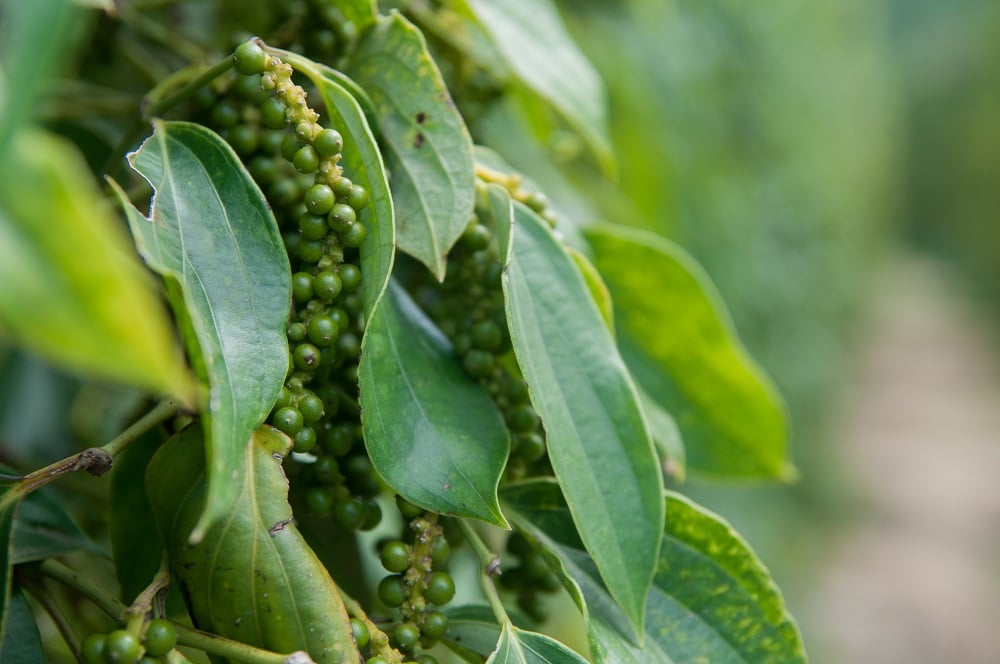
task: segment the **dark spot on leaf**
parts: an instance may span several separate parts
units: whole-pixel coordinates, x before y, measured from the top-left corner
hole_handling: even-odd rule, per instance
[[[277,522],[269,529],[269,533],[272,537],[283,531],[292,521],[292,518],[288,518]]]
[[[422,147],[425,141],[425,137],[422,132],[418,132],[415,137],[414,142],[414,148],[418,148]]]
[[[427,114],[421,111],[416,114],[415,119],[418,124],[420,124],[424,123],[427,118]]]

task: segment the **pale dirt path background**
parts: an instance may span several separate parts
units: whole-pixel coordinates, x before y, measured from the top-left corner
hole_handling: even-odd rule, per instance
[[[1000,343],[998,331],[989,327],[937,263],[913,257],[896,260],[879,281],[857,379],[849,396],[842,430],[835,438],[856,482],[861,508],[854,526],[842,535],[818,570],[802,620],[809,627],[813,664],[1000,663]]]

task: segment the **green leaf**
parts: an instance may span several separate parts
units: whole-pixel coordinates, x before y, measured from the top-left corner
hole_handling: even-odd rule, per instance
[[[149,181],[154,191],[149,220],[131,206],[118,190],[140,251],[150,265],[178,288],[183,300],[172,298],[179,319],[187,321],[196,339],[188,339],[192,355],[202,357],[209,394],[202,414],[208,423],[209,488],[204,511],[191,537],[196,542],[212,522],[228,513],[241,484],[237,474],[243,467],[247,440],[269,412],[280,391],[288,365],[288,348],[285,333],[290,302],[290,268],[278,227],[264,197],[231,148],[217,134],[199,125],[181,122],[157,122],[154,133],[129,159],[134,169]]]
[[[642,388],[637,387],[641,406],[654,443],[661,459],[661,465],[665,475],[679,482],[683,482],[685,478],[686,464],[686,454],[682,438],[676,422],[672,415],[651,398]]]
[[[649,232],[614,226],[597,226],[586,230],[596,263],[613,296],[620,349],[635,377],[651,398],[674,416],[685,442],[689,470],[706,475],[748,478],[790,478],[795,473],[786,456],[789,422],[783,401],[767,375],[753,361],[739,341],[719,295],[702,268],[678,246]]]
[[[497,503],[497,489],[509,451],[509,437],[502,415],[485,389],[466,375],[446,338],[400,287],[393,285],[366,329],[367,347],[359,372],[360,394],[366,445],[375,468],[395,491],[414,503],[435,512],[462,517],[474,517],[505,528],[509,527]]]
[[[49,492],[43,489],[30,493],[22,500],[15,519],[10,559],[13,565],[34,561],[80,549],[96,549],[76,524],[59,504],[49,496]]]
[[[4,642],[11,608],[12,586],[12,563],[13,533],[15,517],[20,503],[21,493],[14,491],[15,484],[0,481],[0,642]],[[10,469],[0,465],[0,472],[11,473]]]
[[[545,425],[550,462],[565,494],[581,538],[596,561],[610,589],[641,632],[645,599],[655,569],[663,519],[662,480],[654,450],[638,401],[637,393],[607,328],[574,261],[556,239],[547,225],[526,207],[515,202],[509,247],[501,245],[501,255],[510,255],[502,280],[513,350],[527,382],[532,403]],[[504,231],[497,231],[501,242],[506,244]]]
[[[369,95],[377,115],[384,157],[391,176],[390,180],[397,217],[397,241],[399,248],[425,264],[438,279],[444,279],[446,267],[445,256],[466,227],[473,211],[475,180],[471,137],[445,86],[440,73],[429,54],[422,34],[399,13],[380,17],[374,27],[365,35],[351,61],[349,73]]]
[[[166,435],[158,429],[145,434],[115,458],[110,480],[111,485],[110,514],[108,528],[113,561],[122,596],[128,600],[139,594],[148,584],[160,567],[163,549],[156,527],[152,507],[146,493],[144,479],[145,469]]]
[[[281,466],[282,456],[290,450],[291,441],[275,429],[263,426],[253,434],[244,456],[238,496],[224,519],[210,525],[199,544],[190,545],[187,536],[199,517],[207,489],[201,426],[193,425],[169,440],[154,456],[146,472],[147,490],[174,576],[184,588],[191,615],[198,628],[282,654],[304,649],[319,664],[359,661],[350,620],[332,579],[295,527],[287,500],[288,484]]]
[[[186,371],[169,320],[127,237],[100,193],[82,157],[71,144],[46,132],[26,130],[19,132],[0,164],[0,336],[6,335],[48,359],[77,371],[193,401],[191,380]]]
[[[600,77],[569,36],[554,4],[549,0],[465,0],[518,80],[530,90],[533,95],[557,111],[585,139],[606,172],[615,172],[614,157],[608,137],[606,101],[604,87]]]
[[[487,664],[575,664],[579,663],[586,664],[586,660],[557,641],[545,635],[519,629],[508,623],[503,626],[496,649],[487,660]]]
[[[375,0],[340,0],[336,3],[328,6],[333,6],[341,12],[345,20],[353,25],[357,32],[363,32],[374,23],[377,13]],[[345,26],[342,22],[338,22],[341,30],[345,32],[350,29]]]
[[[6,664],[45,664],[48,660],[45,653],[38,628],[29,606],[20,588],[15,586],[11,594],[9,604],[6,605],[7,629],[0,638],[0,660]]]
[[[610,332],[614,335],[613,303],[608,289],[597,269],[584,254],[569,247],[569,252],[584,279],[593,300]]]
[[[653,661],[666,663],[700,661],[729,664],[770,663],[800,663],[806,661],[800,635],[770,575],[744,540],[722,519],[673,492],[666,492],[666,523],[656,576],[648,599],[644,646],[640,647],[632,641],[628,619],[609,594],[591,557],[578,545],[570,516],[554,482],[536,480],[511,487],[503,492],[504,503],[514,523],[550,553],[552,565],[585,613],[594,661],[639,664]]]
[[[341,132],[345,139],[340,163],[348,177],[368,190],[371,203],[358,214],[368,233],[367,238],[360,247],[361,267],[364,278],[362,283],[366,320],[371,318],[388,285],[394,259],[395,230],[394,225],[395,214],[382,155],[360,104],[342,84],[344,76],[335,70],[292,53],[279,52],[283,59],[308,77],[317,88],[324,103],[331,126]]]

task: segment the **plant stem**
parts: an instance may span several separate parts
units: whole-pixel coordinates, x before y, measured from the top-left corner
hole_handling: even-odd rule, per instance
[[[285,664],[291,655],[280,654],[260,649],[234,640],[175,624],[178,635],[178,644],[200,650],[213,655],[248,664]],[[310,659],[302,661],[313,661]]]
[[[458,519],[457,521],[466,539],[471,545],[479,560],[481,566],[480,575],[480,582],[487,600],[494,614],[501,626],[512,623],[503,606],[492,577],[499,569],[499,557],[490,551],[478,534],[465,519]]]
[[[100,448],[112,457],[116,456],[129,445],[147,432],[180,412],[181,408],[177,402],[168,400],[160,403],[145,415],[131,425],[114,439]]]
[[[127,608],[124,604],[105,590],[93,583],[62,563],[50,558],[40,563],[36,568],[42,575],[56,580],[72,588],[89,599],[111,617],[120,621]]]
[[[19,482],[0,498],[0,510],[67,473],[84,470],[95,476],[101,475],[111,468],[113,458],[142,435],[180,411],[179,405],[173,401],[164,401],[129,427],[110,442],[99,448],[90,448],[18,478]]]

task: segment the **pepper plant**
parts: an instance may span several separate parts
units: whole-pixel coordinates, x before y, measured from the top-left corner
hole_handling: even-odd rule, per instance
[[[655,235],[591,218],[572,191],[543,192],[516,170],[517,154],[501,157],[511,132],[610,182],[616,174],[602,85],[546,0],[492,0],[124,1],[8,0],[0,4],[0,324],[6,367],[28,351],[72,375],[74,400],[42,399],[52,419],[73,408],[77,449],[40,470],[26,472],[27,452],[7,452],[0,498],[0,657],[3,661],[170,662],[221,660],[252,662],[804,662],[799,633],[766,569],[727,523],[682,495],[685,475],[741,480],[788,480],[786,413],[770,382],[745,353],[707,276],[681,248]],[[552,609],[576,613],[581,639],[554,638]]]

